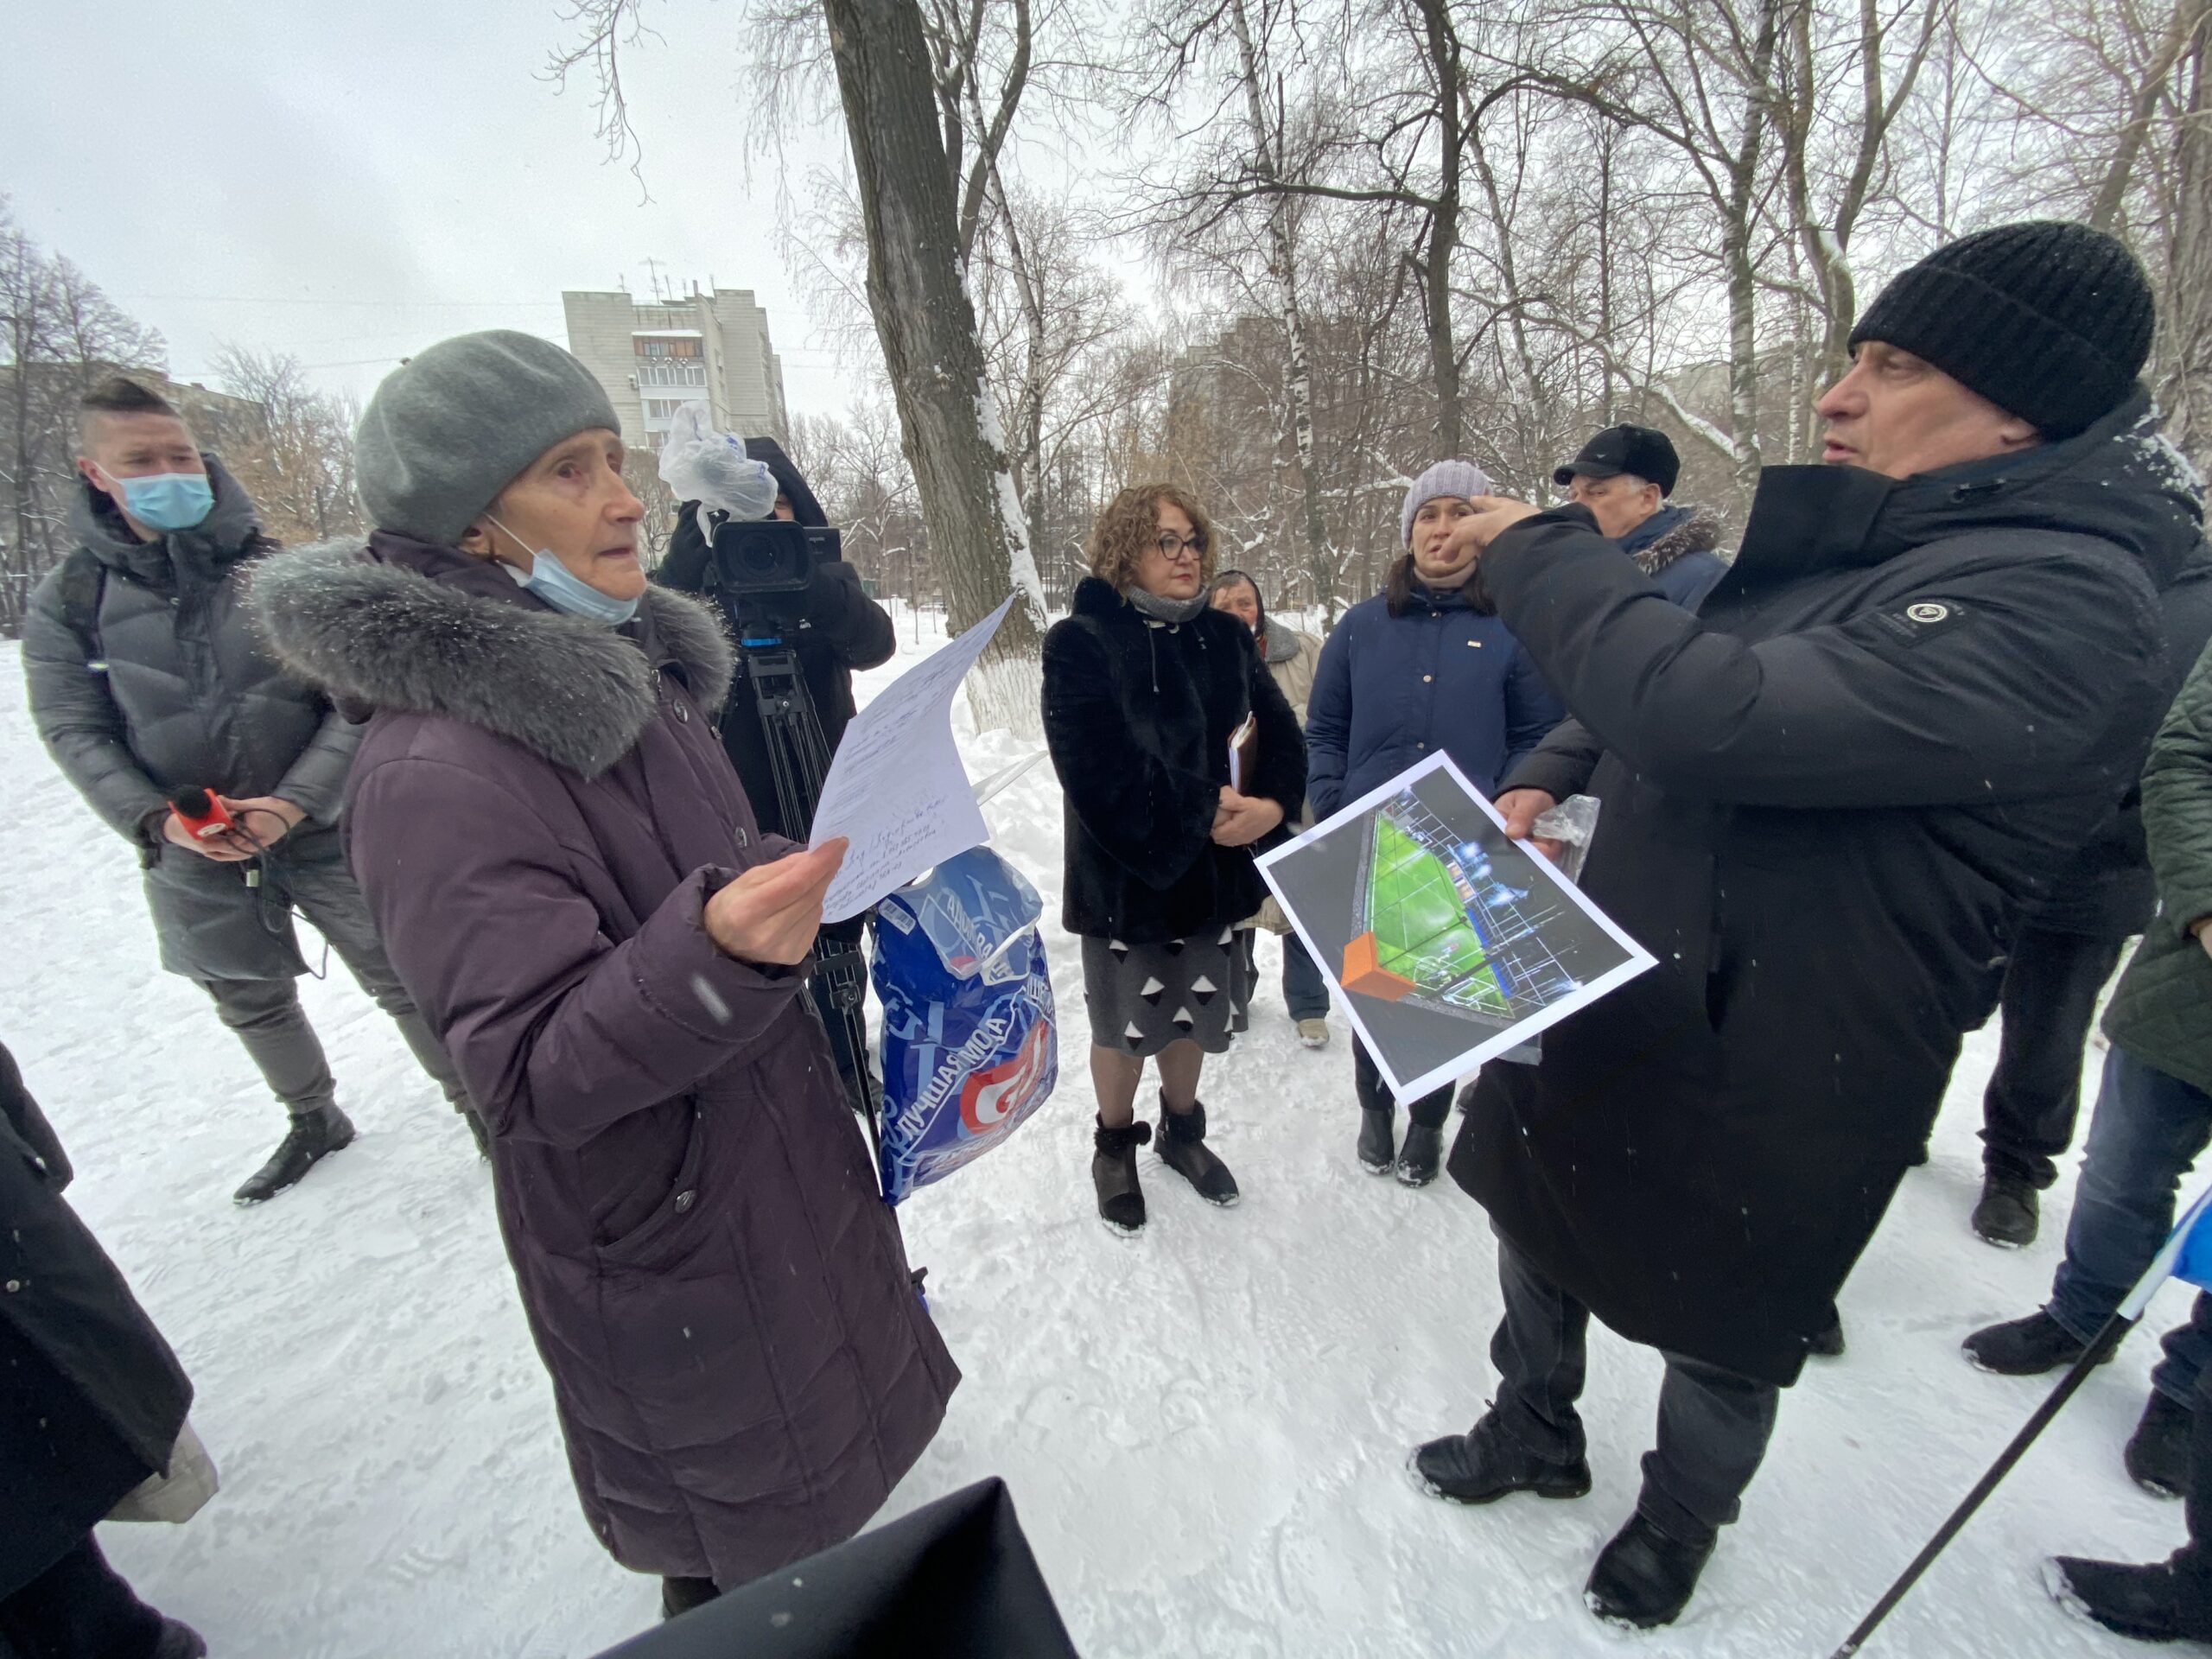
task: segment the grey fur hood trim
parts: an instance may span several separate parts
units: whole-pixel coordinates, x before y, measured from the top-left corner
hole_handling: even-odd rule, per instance
[[[1294,660],[1298,657],[1306,638],[1301,632],[1286,624],[1276,624],[1271,620],[1267,630],[1263,660],[1272,666]]]
[[[1697,552],[1718,552],[1726,524],[1718,514],[1702,506],[1692,506],[1689,518],[1647,546],[1631,555],[1646,576],[1654,575],[1682,556]]]
[[[641,603],[637,638],[540,607],[479,595],[408,568],[365,557],[358,541],[320,544],[270,557],[256,571],[249,597],[255,622],[284,667],[345,704],[449,718],[493,732],[589,779],[604,772],[630,750],[658,711],[657,668],[670,664],[681,670],[696,698],[709,711],[719,709],[732,681],[734,652],[715,613],[690,598],[649,585]]]

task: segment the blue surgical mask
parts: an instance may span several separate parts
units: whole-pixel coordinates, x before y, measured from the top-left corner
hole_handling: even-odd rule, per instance
[[[183,531],[199,525],[213,510],[213,494],[209,479],[202,474],[165,473],[118,480],[125,512],[148,527],[166,531]]]
[[[527,575],[507,566],[516,583],[556,609],[612,629],[629,622],[635,615],[641,601],[636,596],[625,600],[610,597],[576,576],[548,550],[539,549],[531,551],[532,565]],[[521,538],[494,518],[486,517],[520,547],[527,547]]]

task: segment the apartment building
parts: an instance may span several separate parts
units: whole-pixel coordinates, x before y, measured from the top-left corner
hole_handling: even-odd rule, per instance
[[[766,315],[750,289],[695,289],[680,296],[639,301],[626,290],[563,292],[569,349],[601,379],[620,416],[625,442],[633,448],[658,448],[678,406],[686,402],[707,402],[716,429],[750,436],[786,437],[787,416],[779,359],[772,348]]]

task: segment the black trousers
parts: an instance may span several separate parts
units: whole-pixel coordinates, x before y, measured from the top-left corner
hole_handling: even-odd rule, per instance
[[[1389,1109],[1395,1113],[1395,1101],[1363,1042],[1354,1037],[1355,1092],[1362,1109]],[[1430,1128],[1440,1128],[1448,1117],[1452,1098],[1452,1089],[1447,1085],[1408,1104],[1408,1116],[1412,1123]]]
[[[2057,1178],[2056,1160],[2070,1147],[2079,1112],[2082,1058],[2098,996],[2116,966],[2124,941],[2030,928],[2024,929],[2007,963],[1999,997],[2002,1024],[1999,1058],[1985,1096],[1985,1165],[1990,1174],[2008,1176],[2047,1190]]]
[[[0,1600],[0,1650],[23,1659],[149,1659],[162,1635],[162,1617],[139,1600],[128,1584],[107,1564],[92,1536],[89,1535],[40,1576]]]
[[[1637,1508],[1661,1532],[1685,1545],[1705,1546],[1738,1516],[1740,1498],[1763,1460],[1778,1411],[1779,1389],[1691,1357],[1669,1352],[1659,1401],[1656,1446],[1643,1459],[1643,1481]],[[1498,1268],[1505,1310],[1491,1349],[1502,1380],[1493,1410],[1507,1433],[1546,1462],[1570,1463],[1584,1457],[1586,1436],[1575,1406],[1586,1380],[1588,1309],[1553,1283],[1501,1236]]]

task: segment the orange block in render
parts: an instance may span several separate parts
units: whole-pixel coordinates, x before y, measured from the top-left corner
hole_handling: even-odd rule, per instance
[[[1415,988],[1413,982],[1379,965],[1377,944],[1371,930],[1352,939],[1344,950],[1340,984],[1346,990],[1383,1001],[1398,1001]]]

